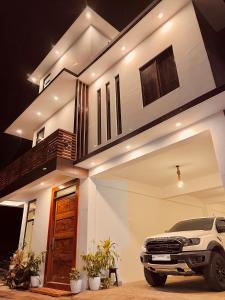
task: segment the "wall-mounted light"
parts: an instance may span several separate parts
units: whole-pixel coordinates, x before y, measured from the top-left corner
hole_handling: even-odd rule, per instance
[[[182,188],[184,184],[183,180],[182,182],[180,167],[179,165],[176,166],[177,172],[177,176],[178,180],[177,185],[178,188]]]

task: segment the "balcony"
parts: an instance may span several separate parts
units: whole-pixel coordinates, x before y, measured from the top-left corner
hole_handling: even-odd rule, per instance
[[[74,161],[76,157],[76,139],[74,134],[68,132],[61,129],[59,129],[46,138],[36,146],[31,149],[6,167],[0,171],[0,198],[18,189],[48,173],[52,171],[57,169],[57,164],[65,160],[70,161],[72,166]]]

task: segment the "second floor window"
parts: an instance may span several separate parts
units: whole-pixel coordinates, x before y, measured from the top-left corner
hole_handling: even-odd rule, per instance
[[[111,139],[111,115],[110,94],[110,84],[109,81],[106,85],[106,109],[107,125],[107,140]]]
[[[179,87],[179,81],[174,56],[173,49],[171,45],[169,48],[168,48],[156,57],[140,68],[141,83],[142,87],[143,103],[143,107],[151,103],[170,92]]]
[[[38,131],[36,139],[36,145],[41,142],[44,138],[45,131],[45,127],[44,127],[39,131]]]
[[[98,145],[100,145],[102,140],[101,137],[101,90],[100,88],[97,92],[97,141]]]

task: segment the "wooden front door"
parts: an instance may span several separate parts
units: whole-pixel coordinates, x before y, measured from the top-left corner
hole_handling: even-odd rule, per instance
[[[72,193],[72,194],[65,196],[57,198],[53,198],[52,208],[51,212],[49,228],[48,248],[47,253],[45,280],[45,286],[52,288],[67,290],[69,289],[69,273],[72,267],[75,267],[77,237],[78,202],[78,198],[77,193]]]

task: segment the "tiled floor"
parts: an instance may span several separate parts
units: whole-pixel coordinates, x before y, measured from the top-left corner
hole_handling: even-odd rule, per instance
[[[132,283],[125,284],[118,288],[112,288],[108,290],[103,290],[95,292],[87,291],[75,296],[69,297],[55,298],[61,300],[126,300],[160,300],[164,299],[169,300],[205,300],[207,296],[210,297],[210,300],[225,299],[225,292],[220,293],[216,293],[209,290],[206,285],[204,280],[200,278],[185,278],[181,277],[177,278],[170,277],[167,284],[164,288],[156,289],[150,287],[143,281]],[[51,297],[34,294],[29,292],[25,292],[11,291],[4,287],[0,287],[0,300],[50,300],[55,299]]]

